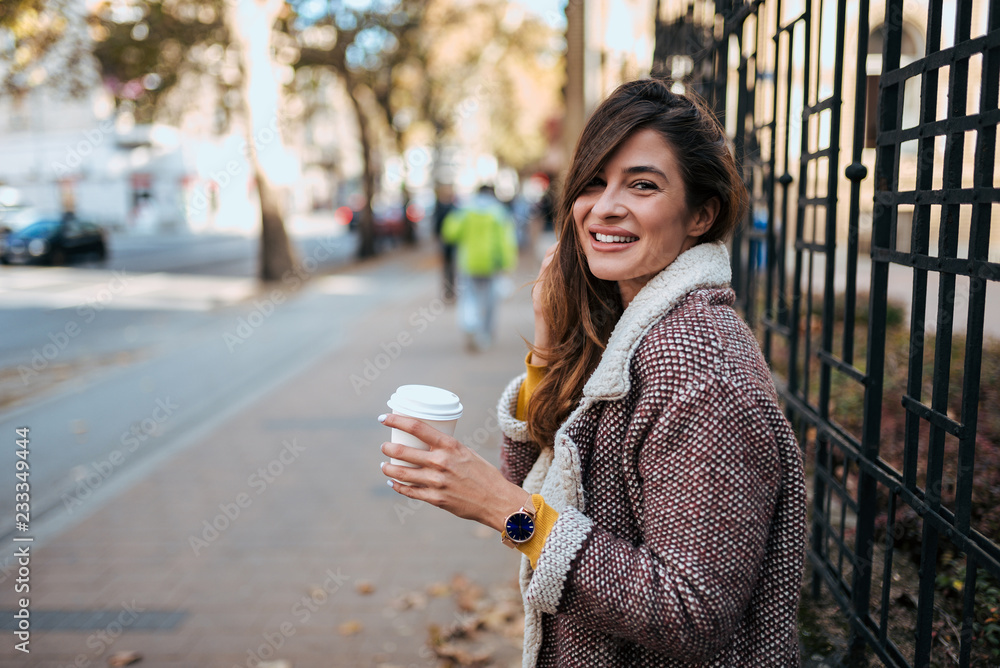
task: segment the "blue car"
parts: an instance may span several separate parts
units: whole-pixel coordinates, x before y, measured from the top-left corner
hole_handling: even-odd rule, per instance
[[[107,244],[104,230],[95,224],[79,220],[71,216],[65,216],[61,219],[51,219],[38,221],[8,235],[0,241],[0,260],[4,264],[30,264],[63,265],[79,259],[95,259],[102,262],[107,256]]]

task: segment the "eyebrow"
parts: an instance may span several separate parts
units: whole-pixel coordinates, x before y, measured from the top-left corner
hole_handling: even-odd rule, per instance
[[[669,179],[665,173],[657,167],[649,165],[637,165],[628,167],[623,170],[623,174],[634,174],[651,173],[659,176],[669,183]]]

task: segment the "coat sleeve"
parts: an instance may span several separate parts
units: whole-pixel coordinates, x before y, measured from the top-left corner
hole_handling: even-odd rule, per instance
[[[718,378],[690,388],[656,410],[636,411],[626,438],[638,442],[633,509],[642,508],[636,519],[641,539],[635,543],[612,534],[572,507],[562,511],[546,543],[525,596],[528,603],[543,611],[567,616],[580,626],[633,642],[681,660],[705,661],[728,644],[747,607],[763,561],[780,483],[780,464],[776,439],[759,409]]]
[[[497,412],[502,435],[502,445],[500,459],[500,470],[508,481],[521,485],[538,457],[539,449],[528,435],[527,424],[515,418],[519,390],[527,374],[521,374],[509,383],[498,403]]]

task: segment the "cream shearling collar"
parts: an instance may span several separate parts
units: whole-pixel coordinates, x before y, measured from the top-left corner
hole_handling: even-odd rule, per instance
[[[726,287],[731,281],[731,269],[728,251],[722,242],[698,244],[680,255],[641,289],[625,310],[615,327],[599,363],[583,390],[584,397],[600,400],[615,400],[624,397],[630,389],[629,363],[642,339],[652,326],[677,305],[694,289]]]

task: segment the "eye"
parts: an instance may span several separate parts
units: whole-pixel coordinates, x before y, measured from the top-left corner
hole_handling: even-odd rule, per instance
[[[595,188],[602,188],[606,185],[604,180],[599,176],[595,176],[585,185],[585,190],[589,190]]]
[[[633,187],[634,187],[640,190],[657,190],[658,186],[654,183],[650,181],[645,180],[641,180],[633,183]]]

